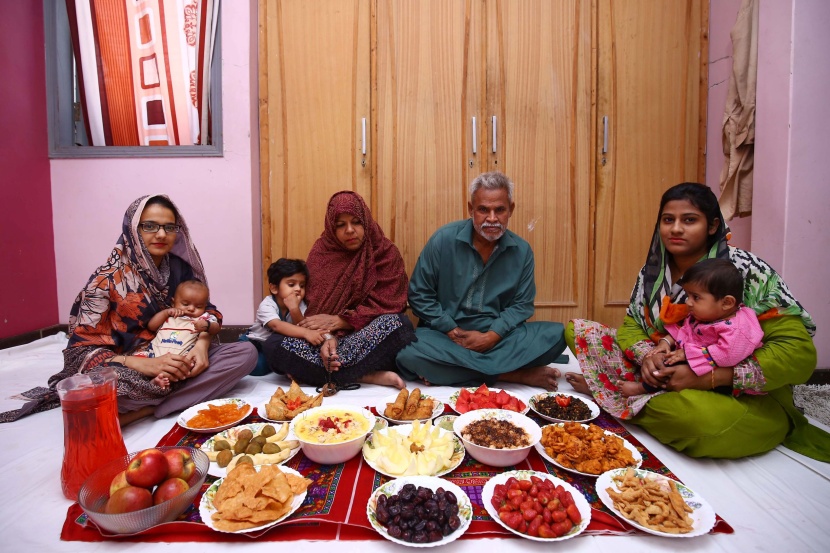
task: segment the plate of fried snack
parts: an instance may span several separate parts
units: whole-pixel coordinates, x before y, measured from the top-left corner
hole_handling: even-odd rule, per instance
[[[398,394],[386,397],[375,406],[377,413],[394,424],[410,424],[416,420],[423,422],[430,420],[442,414],[444,410],[444,403],[428,395],[422,394],[420,388],[416,388],[410,392],[406,389],[400,390]]]
[[[601,501],[613,512],[637,528],[655,535],[667,537],[696,537],[707,533],[714,527],[716,520],[715,511],[704,499],[682,483],[660,474],[645,470],[628,468],[611,470],[600,475],[596,483],[596,492]]]
[[[208,456],[211,462],[208,471],[211,476],[224,477],[237,465],[247,463],[255,466],[272,464],[279,465],[294,457],[300,450],[300,444],[290,432],[288,423],[275,424],[265,423],[252,423],[231,428],[218,433],[204,442],[200,447]]]
[[[280,386],[268,401],[262,404],[257,406],[259,416],[266,420],[274,422],[283,422],[292,420],[295,416],[311,408],[321,406],[323,399],[323,392],[313,396],[305,394],[296,382],[293,380],[287,393]]]
[[[426,476],[441,476],[450,472],[460,465],[465,455],[465,449],[459,438],[453,433],[437,426],[433,426],[429,420],[422,424],[416,420],[410,425],[391,426],[375,432],[367,439],[362,448],[364,458],[371,467],[382,474],[393,477],[421,475]]]
[[[215,531],[229,533],[243,533],[264,530],[284,520],[300,507],[305,499],[311,480],[305,478],[298,472],[290,468],[273,465],[254,466],[242,463],[230,471],[226,477],[216,480],[203,494],[199,507],[200,517],[205,524]]]
[[[242,399],[236,398],[226,398],[203,402],[187,409],[181,413],[177,419],[179,425],[191,431],[199,433],[214,433],[231,427],[237,424],[247,417],[252,412],[253,407]]]
[[[632,467],[637,469],[642,463],[642,456],[632,444],[623,438],[594,424],[584,424],[573,422],[566,422],[547,425],[542,427],[542,438],[535,446],[538,453],[553,464],[571,472],[588,476],[597,476],[611,469]]]

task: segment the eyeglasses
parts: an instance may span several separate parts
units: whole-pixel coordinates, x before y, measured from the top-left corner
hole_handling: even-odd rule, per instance
[[[175,224],[165,224],[161,225],[155,222],[151,221],[143,221],[138,224],[138,227],[141,231],[149,233],[156,233],[159,229],[163,229],[167,233],[177,233],[181,229],[181,225]]]

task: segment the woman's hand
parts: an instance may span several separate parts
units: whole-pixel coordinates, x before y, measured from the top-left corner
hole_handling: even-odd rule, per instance
[[[212,338],[207,334],[203,334],[198,338],[197,342],[184,359],[189,364],[190,370],[188,377],[192,378],[198,375],[209,367],[208,350]]]
[[[122,364],[146,376],[153,378],[162,375],[167,378],[172,382],[176,382],[187,378],[191,371],[191,366],[188,360],[184,356],[170,353],[157,357],[151,358],[132,356],[126,356]]]
[[[337,338],[332,338],[325,341],[321,347],[320,354],[324,367],[330,372],[334,372],[338,370],[341,365],[336,349],[337,347]]]
[[[669,391],[681,391],[687,389],[708,390],[712,389],[711,380],[711,375],[707,374],[699,376],[693,372],[688,364],[676,364],[678,365],[665,366],[661,373],[665,378],[664,388]]]
[[[319,330],[325,332],[333,332],[339,330],[352,330],[352,326],[342,318],[336,315],[319,314],[306,317],[297,324],[299,326],[313,330]]]
[[[665,378],[661,372],[665,369],[664,360],[665,354],[661,352],[655,352],[652,350],[643,360],[641,366],[640,375],[642,381],[651,386],[657,388],[665,388]]]

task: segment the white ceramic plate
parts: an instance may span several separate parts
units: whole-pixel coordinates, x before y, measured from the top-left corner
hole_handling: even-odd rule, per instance
[[[464,446],[459,438],[453,433],[439,427],[440,435],[445,435],[449,434],[453,442],[454,447],[453,452],[448,465],[436,473],[428,476],[441,476],[451,472],[460,465],[464,458],[466,452]],[[377,431],[368,437],[364,446],[372,447],[375,434],[387,434],[393,430],[400,435],[410,435],[413,425],[400,425],[400,426],[385,428]],[[395,474],[388,472],[369,459],[364,455],[364,459],[373,469],[382,474],[395,478],[402,476],[401,474]]]
[[[456,408],[456,402],[462,390],[458,390],[451,395],[448,402],[449,407],[461,415],[461,413]],[[504,390],[508,394],[520,400],[525,406],[525,407],[521,414],[525,414],[528,412],[529,408],[528,402],[524,398],[517,394]],[[497,393],[503,390],[499,388],[487,388],[492,393]],[[466,389],[472,394],[479,388],[476,387],[471,387]]]
[[[601,501],[615,514],[622,520],[645,532],[660,536],[678,538],[690,538],[706,534],[714,527],[716,520],[715,512],[705,499],[683,484],[663,475],[642,469],[635,469],[635,473],[638,478],[647,478],[665,482],[674,481],[679,492],[685,501],[694,511],[688,515],[692,520],[693,531],[685,534],[675,534],[663,532],[643,526],[638,523],[623,516],[615,506],[607,491],[609,487],[616,491],[620,491],[613,477],[624,474],[627,469],[615,469],[601,474],[596,482],[596,492]]]
[[[213,451],[213,444],[218,440],[232,438],[239,432],[244,429],[250,429],[255,436],[265,425],[271,423],[250,423],[252,424],[242,425],[222,431],[211,437],[202,444],[201,449],[205,451]],[[227,471],[226,467],[220,467],[216,461],[211,461],[208,471],[210,475],[223,478],[227,475]],[[280,466],[295,456],[302,449],[298,446],[292,450],[288,458],[276,464]],[[283,440],[296,440],[296,438],[290,430]],[[279,427],[275,425],[275,430],[280,431]]]
[[[273,419],[268,417],[267,414],[266,406],[270,398],[264,401],[256,406],[257,407],[258,415],[261,418],[268,421],[277,423],[286,422],[290,422],[291,419],[286,419],[282,420],[278,419]]]
[[[374,406],[379,416],[384,418],[393,424],[412,424],[413,420],[394,419],[383,415],[388,403],[394,403],[398,394],[394,394],[386,397]],[[429,399],[433,400],[434,406],[431,416],[427,419],[416,419],[423,423],[442,414],[444,410],[444,403],[430,395],[422,394],[421,399]]]
[[[234,426],[249,416],[253,409],[251,405],[242,399],[236,398],[223,398],[204,402],[189,408],[182,412],[177,419],[177,423],[182,427],[194,432],[201,433],[215,433],[229,428]],[[187,422],[198,414],[199,410],[208,409],[208,405],[221,406],[229,403],[233,403],[239,406],[247,405],[247,409],[242,417],[230,423],[210,428],[196,428],[188,426]]]
[[[566,540],[578,535],[584,531],[590,523],[591,515],[591,508],[587,501],[580,491],[567,482],[547,473],[535,471],[518,470],[505,472],[495,476],[486,482],[482,490],[482,500],[485,509],[493,520],[511,532],[521,537],[536,541],[549,542]],[[555,538],[544,538],[531,536],[513,529],[506,525],[500,518],[497,509],[491,504],[496,484],[505,484],[510,477],[514,477],[518,480],[529,480],[531,476],[536,476],[541,479],[548,480],[557,485],[561,485],[565,490],[569,491],[581,516],[580,524],[574,526],[568,534]]]
[[[373,492],[367,505],[367,518],[374,529],[382,536],[391,541],[402,545],[414,547],[433,547],[452,542],[462,535],[470,525],[472,518],[472,506],[469,498],[461,488],[451,482],[440,478],[428,476],[410,476],[395,479],[381,486]],[[407,542],[389,535],[385,527],[377,521],[375,511],[378,497],[382,494],[388,497],[397,493],[406,485],[411,483],[416,486],[425,487],[435,491],[440,487],[446,491],[450,491],[456,496],[459,509],[458,515],[461,523],[458,529],[438,541],[426,543],[417,543]]]
[[[446,430],[453,431],[453,425],[458,415],[442,415],[433,420],[433,425],[438,426]]]
[[[547,392],[534,395],[530,399],[528,403],[529,407],[538,415],[542,418],[550,422],[587,422],[598,417],[600,413],[600,409],[595,402],[582,396],[565,392]],[[586,404],[590,411],[590,416],[584,419],[574,420],[557,418],[544,414],[538,410],[537,406],[538,402],[548,397],[554,397],[560,395],[565,396],[578,400]]]
[[[596,477],[600,474],[596,474],[581,472],[571,468],[563,466],[552,457],[548,455],[540,440],[535,446],[538,453],[545,459],[562,469],[573,473],[591,477]],[[643,461],[642,456],[640,453],[630,442],[614,433],[604,430],[605,435],[619,437],[623,442],[624,447],[630,451],[636,463],[630,468],[639,468]],[[556,423],[552,425],[547,426],[563,426],[565,423]],[[583,427],[587,427],[587,424],[582,424]],[[544,436],[544,427],[542,427],[543,435]]]
[[[262,530],[273,526],[286,519],[292,514],[301,506],[307,495],[307,491],[304,491],[293,498],[291,508],[287,513],[278,519],[256,527],[244,529],[233,532],[217,529],[211,515],[217,511],[213,504],[213,499],[224,478],[221,478],[217,480],[206,490],[201,499],[199,507],[199,511],[202,522],[215,531],[226,533],[247,533]],[[281,471],[303,477],[300,473],[288,467],[280,467]],[[259,467],[255,468],[259,471]]]

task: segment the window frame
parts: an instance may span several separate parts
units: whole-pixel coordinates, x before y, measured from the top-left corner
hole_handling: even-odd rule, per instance
[[[219,10],[210,85],[211,105],[210,117],[213,143],[208,145],[132,146],[77,146],[73,142],[74,110],[73,104],[74,88],[72,67],[74,58],[64,0],[44,0],[45,53],[49,147],[49,159],[78,158],[169,157],[223,157],[221,39],[223,5]]]

